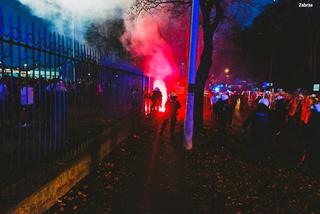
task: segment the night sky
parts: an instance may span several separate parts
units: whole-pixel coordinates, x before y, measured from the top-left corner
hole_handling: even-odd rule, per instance
[[[13,10],[15,15],[19,14],[17,12],[23,17],[27,17],[31,18],[34,22],[45,25],[46,25],[50,24],[32,15],[29,9],[23,5],[17,0],[0,0],[0,7],[4,9],[5,13],[12,12],[13,12]],[[247,5],[248,4],[235,4],[233,8],[231,9],[243,27],[250,25],[256,16],[259,15],[260,11]],[[253,4],[265,6],[266,5],[273,2],[273,0],[252,0]]]
[[[231,8],[232,12],[239,22],[240,23],[242,28],[250,26],[254,20],[262,11],[264,6],[265,6],[271,3],[274,3],[274,0],[252,0],[252,5],[254,5],[254,7],[244,3],[235,3]],[[278,1],[280,0],[275,0]]]
[[[262,9],[260,10],[247,4],[240,3],[233,4],[233,6],[229,7],[229,11],[226,13],[231,13],[239,22],[241,27],[244,28],[250,26],[253,21],[255,17],[259,15],[263,9],[263,5],[264,6],[268,4],[273,3],[273,0],[252,0],[252,2],[256,7]],[[56,31],[52,25],[46,21],[39,18],[35,17],[27,7],[23,5],[17,0],[0,0],[0,5],[4,10],[5,18],[9,13],[16,17],[21,14],[21,17],[31,20],[36,23],[36,27],[44,28],[42,26],[46,26],[49,30]],[[234,50],[227,45],[225,45],[224,48],[227,51],[221,55],[218,61],[222,62],[225,58],[227,62],[234,59],[231,57]],[[222,67],[227,66],[228,63],[220,63],[216,63],[216,65],[221,65]],[[220,69],[214,69],[217,70],[222,70]],[[226,42],[229,43],[229,41]],[[240,57],[235,57],[238,58]]]
[[[50,26],[50,23],[47,22],[39,18],[38,18],[31,14],[30,10],[19,2],[18,0],[0,0],[0,7],[2,7],[6,18],[8,16],[6,15],[12,14],[15,18],[18,14],[19,15],[23,18],[28,18],[28,19],[33,21],[34,22],[38,25],[42,26],[47,25],[45,26]]]

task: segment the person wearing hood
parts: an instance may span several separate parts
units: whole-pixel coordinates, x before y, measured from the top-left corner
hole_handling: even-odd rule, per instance
[[[130,102],[131,106],[131,112],[135,114],[140,112],[139,111],[142,109],[141,105],[141,101],[142,101],[140,92],[137,86],[133,86],[135,87],[132,87],[129,93]]]
[[[265,160],[271,152],[272,147],[273,125],[273,117],[270,109],[269,108],[269,102],[267,98],[262,98],[259,102],[256,108],[249,116],[246,120],[243,125],[243,130],[246,130],[250,125],[250,149],[252,149],[253,158],[257,161],[259,160]]]
[[[221,95],[219,94],[215,94],[217,95],[213,95],[211,99],[212,115],[212,117],[215,121],[217,118],[217,113],[216,109],[218,108],[218,104],[221,98]]]
[[[219,142],[217,143],[224,143],[221,141],[225,141],[227,136],[227,127],[231,125],[232,119],[232,108],[230,104],[229,103],[229,96],[225,94],[222,94],[221,97],[220,102],[217,109],[216,108],[217,114],[217,130],[219,138]]]
[[[319,155],[320,149],[320,145],[319,141],[320,137],[320,102],[317,102],[311,106],[311,114],[307,128],[307,137],[306,156],[306,160],[308,164],[311,168],[315,170],[320,171],[320,153]]]
[[[162,104],[162,98],[163,96],[159,88],[157,86],[153,91],[150,99],[151,99],[152,104],[151,105],[151,112],[154,112],[159,111],[160,108]]]
[[[9,105],[9,91],[7,87],[6,80],[1,78],[0,79],[0,124],[1,126],[3,122],[8,119],[8,113],[10,109],[8,109]]]
[[[7,105],[8,101],[9,93],[7,86],[6,81],[4,78],[0,78],[0,113],[1,115],[5,113],[7,109]]]
[[[170,99],[166,102],[165,107],[166,111],[165,112],[165,116],[164,121],[161,128],[160,135],[162,135],[170,119],[170,135],[172,141],[174,139],[174,135],[176,123],[177,119],[176,119],[178,112],[178,111],[181,107],[180,103],[177,98],[177,94],[173,92],[170,95]]]
[[[288,112],[287,111],[285,100],[283,96],[280,95],[276,97],[275,108],[274,112],[275,114],[275,127],[277,134],[278,136],[286,125],[287,117]]]

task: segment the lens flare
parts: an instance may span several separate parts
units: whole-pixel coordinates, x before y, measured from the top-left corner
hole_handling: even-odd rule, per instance
[[[165,104],[168,98],[167,92],[167,88],[163,80],[160,80],[158,79],[154,81],[154,85],[153,88],[154,88],[158,87],[160,90],[163,96],[162,98],[162,102],[161,106],[159,110],[161,112],[165,112]]]

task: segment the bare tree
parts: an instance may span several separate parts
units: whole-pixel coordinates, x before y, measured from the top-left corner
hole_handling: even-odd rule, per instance
[[[204,92],[205,84],[208,78],[210,69],[212,65],[212,54],[214,49],[213,36],[217,29],[219,24],[223,18],[224,9],[223,4],[223,0],[217,0],[213,1],[207,0],[203,0],[199,2],[202,16],[202,20],[203,36],[204,48],[200,60],[200,62],[196,76],[195,92],[194,119],[194,126],[196,131],[201,129],[203,125],[203,96]]]
[[[245,16],[247,11],[251,9],[255,10],[262,11],[264,6],[261,1],[255,1],[254,5],[251,0],[200,0],[201,24],[203,32],[203,50],[201,54],[200,61],[196,76],[196,83],[194,87],[195,92],[194,115],[194,130],[197,131],[201,130],[203,125],[203,96],[206,82],[209,77],[209,73],[212,65],[212,57],[213,51],[216,45],[214,42],[214,35],[219,30],[222,23],[228,22],[232,23],[236,19],[235,14],[239,13]],[[190,8],[193,0],[137,0],[131,9],[131,11],[137,16],[144,12],[152,13],[152,11],[160,9],[173,11],[172,14],[185,14],[186,9]]]
[[[196,130],[201,128],[203,123],[203,97],[205,84],[208,78],[209,73],[212,63],[212,55],[214,47],[213,44],[213,37],[216,30],[223,17],[223,10],[224,12],[223,3],[224,0],[200,0],[200,7],[202,19],[203,36],[204,48],[200,60],[200,62],[196,76],[196,83],[194,87],[195,93],[195,110],[194,114],[195,122],[195,128]],[[178,14],[191,6],[192,1],[188,0],[136,0],[135,5],[131,8],[135,15],[139,15],[142,12],[148,12],[148,13],[154,9],[160,9],[171,10],[176,11],[172,14]]]
[[[124,20],[121,18],[114,18],[116,19],[106,20],[103,22],[94,23],[90,25],[85,35],[85,39],[90,46],[100,51],[104,55],[110,56],[113,55],[123,60],[127,60],[130,56],[130,55],[124,48],[120,40],[120,38],[125,31],[124,24]]]

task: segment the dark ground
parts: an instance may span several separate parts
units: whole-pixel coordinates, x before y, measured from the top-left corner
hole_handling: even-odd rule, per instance
[[[286,152],[280,153],[266,164],[259,164],[249,161],[246,155],[246,146],[242,138],[237,132],[239,128],[239,122],[235,121],[233,130],[224,149],[217,146],[217,141],[211,127],[207,126],[205,134],[199,136],[196,145],[192,151],[185,151],[182,146],[182,126],[180,122],[175,142],[171,142],[167,136],[168,132],[162,138],[158,134],[158,126],[155,120],[146,120],[136,127],[136,133],[122,144],[86,178],[58,201],[47,213],[128,213],[132,214],[139,213],[161,214],[174,213],[299,213],[320,213],[320,182],[317,176],[302,172],[294,167],[295,163],[287,164]],[[285,147],[283,143],[279,148]]]

